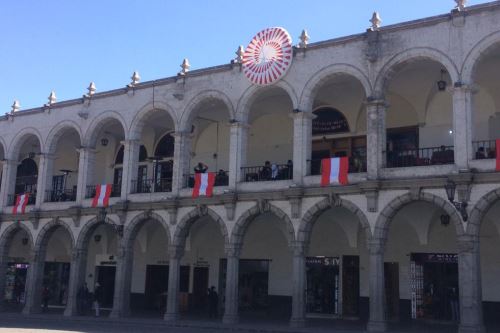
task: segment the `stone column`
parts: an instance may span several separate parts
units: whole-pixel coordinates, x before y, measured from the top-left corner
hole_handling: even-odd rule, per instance
[[[386,123],[385,125],[386,110],[387,106],[384,100],[369,98],[366,103],[367,125],[367,171],[368,179],[378,179],[381,168],[385,167],[386,163],[385,159],[386,157],[385,150],[386,152]]]
[[[140,144],[138,140],[126,140],[121,142],[124,146],[124,154],[123,169],[121,189],[121,200],[127,200],[128,195],[132,193],[133,187],[134,182],[137,181],[138,171]]]
[[[237,182],[244,180],[242,178],[241,167],[246,166],[247,144],[248,129],[248,125],[242,122],[236,121],[232,121],[230,124],[230,142],[229,169],[229,188],[235,191]]]
[[[95,167],[95,149],[86,147],[82,147],[78,149],[79,155],[78,179],[76,200],[79,205],[85,198],[86,193],[87,185],[97,185],[93,184],[94,180],[93,174]]]
[[[83,286],[85,279],[85,270],[87,254],[87,250],[81,249],[74,249],[72,253],[72,258],[70,266],[70,275],[69,280],[67,302],[66,307],[64,312],[64,316],[71,316],[78,315],[78,305],[77,294],[79,289]]]
[[[290,322],[290,326],[295,327],[305,327],[305,305],[306,301],[305,297],[306,287],[306,274],[305,251],[305,247],[303,242],[297,242],[292,246],[293,254],[293,271],[292,280],[293,284],[292,299],[292,314]]]
[[[37,184],[37,189],[36,200],[35,204],[36,208],[40,208],[40,207],[45,200],[46,191],[51,189],[52,181],[52,177],[53,161],[55,156],[53,154],[45,153],[41,153],[39,156],[39,164]]]
[[[223,324],[234,324],[238,323],[239,319],[238,308],[238,301],[239,295],[238,291],[239,267],[239,259],[241,252],[241,245],[237,244],[230,244],[225,250],[227,259],[226,276],[225,311],[223,317]]]
[[[470,87],[458,81],[453,88],[453,126],[454,148],[454,153],[455,163],[459,170],[463,170],[465,171],[469,169],[468,162],[472,157],[473,152],[472,145],[472,91]]]
[[[387,330],[386,313],[384,270],[384,254],[385,240],[381,239],[372,239],[369,243],[369,275],[370,279],[369,284],[369,292],[370,296],[369,303],[369,321],[367,325],[367,331],[374,332],[383,332]]]
[[[191,157],[190,152],[191,137],[191,133],[187,132],[177,132],[173,135],[175,139],[174,150],[173,179],[172,182],[172,191],[173,195],[178,195],[179,191],[184,187],[184,183],[185,175],[189,173],[189,166]]]
[[[113,303],[113,307],[109,318],[120,318],[129,316],[130,312],[130,302],[131,282],[132,274],[133,252],[131,248],[129,248],[129,244],[121,244],[118,252],[116,266],[115,285]],[[122,243],[124,239],[120,239],[120,243]]]
[[[13,160],[4,160],[3,163],[2,176],[0,192],[0,208],[5,212],[5,208],[8,204],[8,195],[14,195],[15,180],[17,171],[18,162]]]
[[[180,260],[183,254],[183,249],[178,246],[169,246],[169,267],[168,284],[167,303],[167,307],[166,312],[164,316],[164,320],[170,322],[174,322],[178,320],[179,316],[179,292],[180,270]]]
[[[309,174],[311,164],[306,161],[311,158],[312,134],[312,120],[315,116],[310,112],[295,112],[291,114],[294,123],[293,142],[293,179],[295,184],[302,184],[303,177]]]
[[[458,256],[459,280],[459,296],[460,316],[459,333],[476,333],[485,332],[483,323],[482,302],[482,297],[480,261],[479,241],[477,237],[465,236],[461,236],[458,240],[458,244],[459,252]]]
[[[31,256],[32,258],[28,271],[27,278],[25,286],[25,305],[23,309],[23,314],[33,314],[41,312],[41,303],[42,289],[44,269],[45,259],[45,250],[34,250]]]

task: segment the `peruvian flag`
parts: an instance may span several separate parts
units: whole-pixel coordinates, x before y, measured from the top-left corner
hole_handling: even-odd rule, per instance
[[[215,180],[215,172],[209,172],[207,173],[195,173],[195,182],[192,194],[192,198],[196,198],[200,196],[206,196],[208,197],[212,196],[213,189]]]
[[[29,197],[29,193],[23,193],[25,194],[20,194],[16,196],[16,201],[12,211],[12,215],[13,213],[15,215],[19,213],[23,214],[25,213],[25,209],[28,202]]]
[[[322,163],[321,165],[322,169],[321,182],[321,186],[327,186],[331,184],[335,184],[348,185],[348,165],[349,167],[348,157],[340,157],[338,158],[330,158],[322,159]]]
[[[96,193],[93,199],[92,203],[92,207],[96,207],[100,206],[103,207],[107,207],[109,203],[109,199],[111,194],[112,188],[112,184],[104,184],[102,185],[96,185]]]
[[[496,139],[496,171],[500,171],[500,139]]]

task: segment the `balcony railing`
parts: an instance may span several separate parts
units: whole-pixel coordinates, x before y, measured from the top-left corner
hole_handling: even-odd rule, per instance
[[[474,159],[492,159],[496,158],[496,140],[485,140],[481,141],[473,141]]]
[[[76,201],[76,187],[75,189],[55,190],[47,190],[45,196],[45,202],[59,202]]]
[[[15,204],[16,198],[18,194],[13,194],[15,195],[8,195],[7,198],[7,206],[12,206]],[[28,205],[32,205],[35,204],[36,200],[36,192],[34,193],[28,193],[30,194],[28,198]]]
[[[349,157],[349,173],[360,173],[365,172],[367,171],[367,167],[366,158],[364,157]],[[320,175],[322,171],[321,168],[321,163],[322,159],[312,159],[314,160],[310,160],[306,161],[310,164],[310,175]]]
[[[86,190],[85,198],[91,198],[95,197],[96,191],[96,186],[94,185],[87,185]],[[121,193],[121,184],[113,184],[112,187],[112,189],[110,197],[120,197]]]
[[[229,172],[227,171],[220,171],[216,174],[215,179],[214,186],[228,186],[229,181],[229,177],[228,176]],[[188,175],[184,175],[184,188],[193,188],[194,186],[195,180],[195,176],[194,174],[190,174]]]
[[[132,193],[141,193],[164,192],[172,192],[172,178],[160,178],[158,179],[149,179],[139,180],[132,181]]]
[[[454,146],[443,146],[435,147],[398,150],[387,151],[387,168],[393,168],[419,166],[435,165],[454,164]]]
[[[264,181],[268,181],[287,180],[293,178],[293,166],[288,164],[276,164],[269,166],[262,166],[242,167],[241,169],[243,178],[245,182]]]

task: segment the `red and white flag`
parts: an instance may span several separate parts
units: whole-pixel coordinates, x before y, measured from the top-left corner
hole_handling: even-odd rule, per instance
[[[215,172],[210,172],[206,173],[195,173],[195,182],[192,194],[192,198],[196,198],[200,196],[205,196],[209,197],[212,196],[215,179]]]
[[[496,139],[496,171],[500,171],[500,139]]]
[[[20,194],[16,196],[16,201],[12,211],[12,215],[13,213],[14,215],[19,213],[23,214],[25,213],[25,209],[28,202],[29,197],[29,193],[23,193],[25,194]]]
[[[112,188],[112,184],[104,184],[102,185],[96,185],[96,192],[92,202],[92,207],[107,207],[109,203],[109,199],[111,194]]]
[[[349,166],[348,157],[341,157],[339,158],[330,158],[322,159],[322,165],[321,186],[327,186],[331,184],[335,184],[348,185],[348,168]]]

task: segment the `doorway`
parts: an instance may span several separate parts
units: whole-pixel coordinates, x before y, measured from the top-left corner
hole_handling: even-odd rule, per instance
[[[192,310],[196,312],[204,312],[207,308],[208,283],[209,277],[209,271],[208,267],[194,267],[193,276],[193,303]]]
[[[49,293],[49,305],[63,306],[66,305],[67,299],[67,295],[70,271],[70,263],[50,262],[45,262],[44,273],[43,286],[48,287]]]
[[[163,313],[166,308],[166,299],[168,287],[169,266],[165,265],[147,265],[146,268],[145,296],[145,307],[150,310],[157,310]]]
[[[359,256],[343,256],[342,259],[342,317],[359,317],[359,291],[360,287],[359,274]]]
[[[399,264],[396,262],[386,262],[384,264],[385,290],[387,319],[395,320],[399,319],[399,310],[400,306],[399,291]]]
[[[102,291],[102,302],[101,306],[104,308],[112,308],[113,304],[116,267],[114,266],[96,266],[96,280],[101,287]]]
[[[340,278],[339,273],[340,261],[340,257],[306,257],[307,282],[306,291],[306,311],[309,316],[334,316],[340,314],[339,294],[340,288]]]

